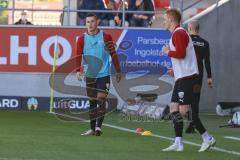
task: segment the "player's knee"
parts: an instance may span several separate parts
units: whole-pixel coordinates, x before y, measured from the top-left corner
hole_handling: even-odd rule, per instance
[[[96,92],[97,94],[96,90],[97,92],[96,88],[92,88],[88,87],[86,88],[87,92],[87,96],[90,98],[96,98]]]
[[[189,115],[191,114],[191,110],[190,105],[182,105],[181,107],[180,105],[180,110],[179,111],[182,116],[183,117],[187,119],[189,119]]]
[[[181,110],[179,111],[181,115],[185,117],[188,113],[190,111],[188,110]]]
[[[106,98],[104,97],[98,97],[97,100],[98,107],[100,112],[104,112],[105,114],[106,109],[106,105],[105,107],[106,102]]]
[[[97,117],[97,108],[93,108],[89,110],[89,114],[90,120],[98,118]]]
[[[95,93],[91,92],[88,92],[87,95],[90,99],[92,99],[96,98],[96,97]]]
[[[97,100],[93,98],[90,98],[89,101],[90,105],[90,109],[93,108],[97,107]]]
[[[90,119],[96,119],[97,113],[97,103],[96,99],[92,98],[89,99],[90,106],[89,111],[89,115]]]
[[[181,122],[183,119],[179,111],[175,111],[177,112],[173,112],[169,115],[171,115],[170,118],[173,122],[174,123]]]
[[[188,120],[188,114],[189,116],[188,111],[181,111],[180,113],[183,118],[187,118]]]
[[[170,112],[171,113],[180,111],[179,110],[179,105],[180,104],[176,103],[173,102],[169,104]]]
[[[97,118],[99,118],[103,117],[106,113],[106,98],[102,97],[98,97],[97,100],[98,105],[97,112]]]
[[[104,97],[98,97],[97,99],[97,103],[100,107],[102,105],[106,102],[106,98]]]

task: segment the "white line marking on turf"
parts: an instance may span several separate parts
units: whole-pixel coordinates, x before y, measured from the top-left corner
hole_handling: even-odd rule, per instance
[[[1,158],[0,156],[0,160],[39,160],[37,159],[29,159],[15,158],[2,158],[4,157]]]
[[[119,130],[128,132],[132,133],[136,133],[135,130],[130,129],[114,125],[103,123],[103,127],[104,126],[112,128]],[[216,147],[211,147],[211,149],[217,151],[226,153],[234,155],[236,155],[240,156],[240,152],[235,151],[231,151]],[[163,136],[155,134],[152,135],[152,136],[157,138],[166,139],[164,140],[174,141],[174,138]],[[69,118],[75,119],[77,120],[81,120],[82,122],[82,119],[80,118],[67,115],[63,114],[56,113],[52,113],[54,114],[68,117]],[[201,145],[190,141],[183,141],[183,143],[188,144],[194,146],[201,147]],[[83,121],[86,122],[88,121]]]
[[[227,150],[216,147],[212,147],[211,149],[213,150],[222,152],[231,154],[240,156],[240,152],[232,151]],[[136,133],[135,130],[133,130],[117,126],[108,124],[102,124],[105,126],[116,129],[128,132],[135,133]],[[167,137],[154,134],[151,136],[167,140],[174,141],[174,138]],[[199,147],[201,147],[201,145],[193,142],[187,141],[183,141],[183,143]]]
[[[240,141],[240,138],[231,136],[224,136],[224,138],[228,139],[237,140],[235,141]]]

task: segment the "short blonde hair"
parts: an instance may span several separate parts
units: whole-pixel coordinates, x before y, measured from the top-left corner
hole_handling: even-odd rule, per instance
[[[166,15],[171,16],[173,18],[174,22],[178,23],[179,24],[180,24],[182,17],[181,13],[180,12],[180,11],[175,8],[171,8],[166,11]]]

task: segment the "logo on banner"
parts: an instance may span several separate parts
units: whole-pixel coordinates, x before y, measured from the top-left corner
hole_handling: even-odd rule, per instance
[[[36,98],[30,97],[32,98],[29,98],[27,102],[27,106],[29,110],[37,110],[38,106],[38,102]]]
[[[84,109],[82,110],[88,109],[90,105],[88,100],[72,99],[61,99],[57,101],[54,101],[54,108],[57,109]]]
[[[16,99],[4,98],[0,100],[0,108],[18,108],[19,106],[19,101]]]

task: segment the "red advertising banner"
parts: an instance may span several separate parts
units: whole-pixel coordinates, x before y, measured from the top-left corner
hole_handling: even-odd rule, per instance
[[[60,55],[57,61],[57,65],[61,65],[70,59],[70,58],[75,56],[76,41],[78,36],[80,36],[86,29],[74,28],[65,28],[27,27],[0,27],[0,43],[1,41],[0,50],[0,71],[3,72],[51,72],[52,68],[53,60],[54,45],[57,34],[58,38],[58,42],[60,49]],[[123,30],[113,29],[107,29],[106,31],[112,35],[114,41],[116,42],[120,36]]]

